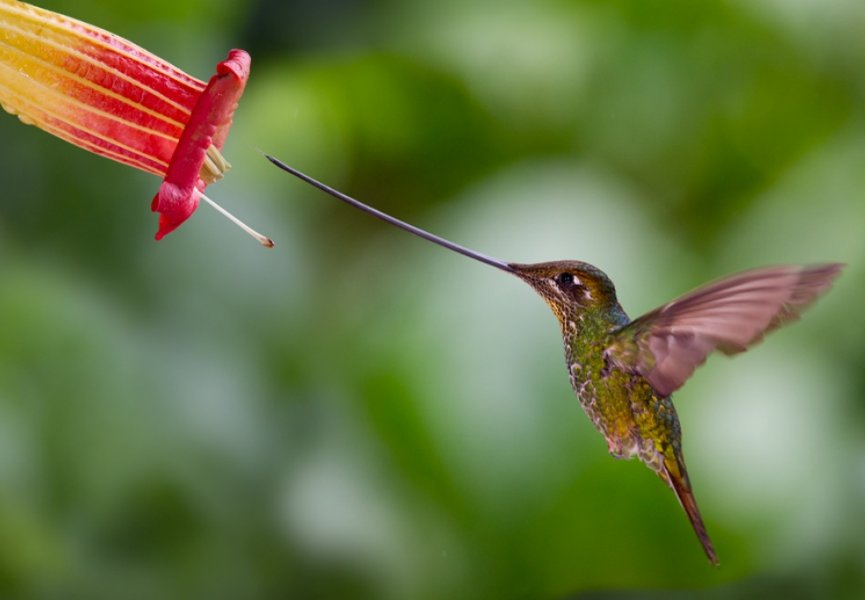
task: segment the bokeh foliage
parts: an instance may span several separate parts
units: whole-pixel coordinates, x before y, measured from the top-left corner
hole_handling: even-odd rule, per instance
[[[250,50],[254,69],[225,152],[236,168],[210,194],[278,241],[275,251],[262,250],[205,207],[164,242],[152,242],[157,222],[148,209],[157,180],[72,148],[5,115],[0,122],[0,446],[0,595],[39,598],[565,598],[856,598],[865,586],[865,361],[860,297],[865,253],[865,4],[853,1],[406,1],[152,0],[143,3],[44,0],[41,5],[114,30],[204,79],[232,45]],[[672,494],[641,464],[611,460],[568,388],[554,319],[522,283],[400,233],[310,190],[265,163],[260,148],[387,211],[495,256],[522,261],[576,258],[597,264],[616,281],[623,306],[634,316],[712,277],[765,263],[840,260],[850,265],[836,287],[804,320],[733,362],[714,357],[677,396],[693,484],[724,566],[709,568]]]

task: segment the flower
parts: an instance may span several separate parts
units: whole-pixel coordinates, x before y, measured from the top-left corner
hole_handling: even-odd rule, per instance
[[[86,23],[15,0],[0,0],[0,106],[21,119],[84,149],[164,178],[150,208],[160,214],[157,240],[179,227],[197,208],[207,185],[221,178],[230,167],[220,151],[226,139],[237,103],[249,76],[250,57],[244,50],[231,50],[207,84],[119,36]]]

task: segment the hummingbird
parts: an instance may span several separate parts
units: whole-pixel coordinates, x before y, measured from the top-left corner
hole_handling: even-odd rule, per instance
[[[684,459],[681,428],[671,397],[714,350],[730,356],[745,351],[769,332],[793,320],[829,288],[844,266],[841,262],[806,266],[782,265],[744,271],[704,285],[631,321],[618,301],[613,282],[601,269],[582,261],[568,260],[528,264],[507,262],[479,253],[391,216],[326,185],[271,156],[265,155],[273,164],[327,194],[395,226],[441,246],[515,276],[531,286],[551,308],[561,329],[568,376],[579,402],[596,429],[604,436],[611,455],[618,459],[638,458],[671,488],[685,512],[710,563],[720,564],[692,491]]]

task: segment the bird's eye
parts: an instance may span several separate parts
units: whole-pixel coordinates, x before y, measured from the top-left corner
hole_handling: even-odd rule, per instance
[[[574,279],[573,275],[569,272],[565,272],[558,275],[557,280],[559,284],[563,286],[567,286],[573,283]]]

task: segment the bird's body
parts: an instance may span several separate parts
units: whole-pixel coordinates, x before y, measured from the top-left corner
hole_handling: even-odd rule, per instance
[[[704,525],[692,491],[683,456],[680,424],[670,396],[715,349],[732,355],[761,340],[764,334],[795,318],[828,287],[841,270],[840,264],[771,267],[744,272],[704,286],[631,322],[619,303],[612,281],[598,268],[576,260],[535,264],[508,264],[513,273],[534,288],[551,308],[561,327],[570,381],[587,415],[605,438],[611,454],[617,458],[638,457],[675,492],[711,562],[718,563],[715,552]]]
[[[636,455],[651,466],[658,463],[656,443],[666,446],[668,441],[678,439],[678,422],[669,397],[659,397],[641,375],[627,372],[612,363],[608,355],[610,347],[614,344],[614,332],[629,322],[620,308],[612,315],[607,311],[593,311],[565,321],[561,325],[564,344],[566,364],[571,384],[585,412],[594,425],[607,441],[609,452],[617,458],[630,458]],[[661,420],[655,418],[659,413],[669,416]]]
[[[579,281],[584,304],[562,300],[568,296],[539,290],[558,320],[564,342],[565,363],[572,386],[586,414],[606,441],[610,454],[619,459],[638,458],[661,478],[676,494],[710,561],[717,564],[717,558],[692,491],[682,451],[682,432],[671,397],[659,395],[641,374],[622,368],[614,358],[623,341],[621,332],[632,322],[617,301],[613,284],[601,270],[585,263],[551,263],[546,279],[554,281],[564,273],[568,273]],[[513,265],[529,272],[537,270],[537,265]],[[537,278],[523,277],[538,290]],[[591,277],[592,285],[586,285]]]
[[[595,427],[604,437],[611,455],[619,459],[638,458],[652,470],[675,492],[703,546],[708,558],[715,564],[717,558],[693,496],[682,452],[680,423],[670,396],[659,395],[641,374],[621,368],[615,359],[616,349],[622,345],[621,331],[632,323],[616,299],[614,286],[603,272],[589,264],[573,262],[551,263],[548,281],[567,273],[580,281],[585,304],[564,301],[556,294],[540,292],[558,319],[563,337],[566,366],[571,384],[585,412]],[[518,270],[536,270],[538,265],[513,265]],[[581,285],[590,278],[596,285]]]
[[[585,412],[605,438],[611,455],[621,459],[637,456],[673,490],[686,513],[710,561],[717,565],[717,558],[692,492],[682,452],[681,427],[670,397],[715,350],[728,355],[744,351],[769,332],[794,319],[820,295],[827,290],[844,265],[834,263],[811,266],[784,265],[742,272],[703,286],[632,321],[619,304],[613,283],[599,268],[576,260],[529,264],[509,263],[475,252],[374,209],[268,156],[275,165],[333,196],[380,219],[437,244],[511,274],[525,281],[544,299],[557,318],[563,337],[569,379]]]

